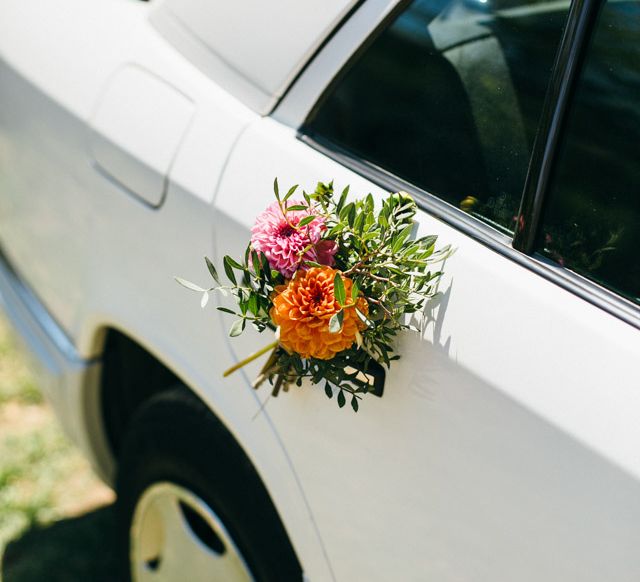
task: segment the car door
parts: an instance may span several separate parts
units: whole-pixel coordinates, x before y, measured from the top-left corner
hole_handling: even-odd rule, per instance
[[[306,495],[336,580],[540,581],[638,580],[640,524],[639,385],[634,365],[640,355],[637,302],[621,283],[611,285],[576,264],[563,265],[549,248],[543,226],[529,255],[514,249],[512,241],[532,215],[518,213],[523,190],[530,188],[538,150],[547,144],[549,110],[559,95],[549,83],[576,73],[554,55],[587,40],[574,34],[576,19],[584,17],[584,6],[558,3],[415,1],[390,10],[386,3],[365,3],[317,56],[271,116],[255,122],[240,138],[226,167],[214,204],[217,256],[242,254],[255,216],[272,200],[271,183],[276,175],[282,187],[298,183],[310,191],[318,181],[333,181],[339,190],[350,183],[353,196],[372,192],[378,203],[387,191],[408,190],[418,202],[417,235],[438,234],[438,245],[451,244],[457,252],[445,262],[438,295],[427,308],[422,334],[403,334],[396,348],[401,357],[387,373],[383,397],[366,396],[357,415],[327,399],[323,389],[305,385],[273,399],[263,387],[264,410],[283,442]],[[269,343],[271,338],[250,331],[228,342],[238,359]],[[257,372],[258,363],[242,370],[248,383]],[[221,315],[220,325],[232,324]]]

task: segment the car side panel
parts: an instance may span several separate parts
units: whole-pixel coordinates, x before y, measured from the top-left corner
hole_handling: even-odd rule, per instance
[[[404,334],[397,346],[401,357],[388,374],[383,398],[365,397],[357,414],[325,398],[323,387],[295,389],[267,402],[265,412],[272,418],[302,481],[338,580],[408,580],[565,581],[636,580],[640,571],[640,520],[639,387],[634,363],[640,356],[639,331],[421,211],[417,235],[439,234],[439,245],[451,244],[458,250],[446,263],[439,297],[432,302],[423,336]],[[334,180],[338,189],[351,182],[353,195],[383,195],[379,188],[300,142],[293,131],[271,120],[261,120],[243,134],[228,165],[215,203],[218,262],[223,254],[239,255],[249,236],[253,219],[272,199],[271,182],[278,175],[282,189],[296,183],[309,190],[319,181]],[[250,330],[239,340],[228,340],[238,359],[271,340]]]

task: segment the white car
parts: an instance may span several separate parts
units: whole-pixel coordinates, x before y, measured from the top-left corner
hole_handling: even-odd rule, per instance
[[[501,582],[628,582],[640,580],[640,195],[639,0],[416,0],[412,2],[380,0],[236,0],[0,0],[0,292],[4,309],[41,370],[42,386],[68,432],[119,496],[123,581],[246,580]],[[380,397],[368,394],[355,415],[307,384],[267,401],[268,388],[252,389],[260,361],[223,380],[222,371],[272,339],[253,332],[229,339],[229,318],[175,283],[174,275],[205,285],[209,276],[202,256],[241,255],[255,217],[271,202],[275,176],[284,188],[296,183],[309,190],[328,180],[359,195],[408,190],[419,204],[417,234],[434,234],[458,250],[446,262],[437,298],[430,303],[423,335],[403,335]]]

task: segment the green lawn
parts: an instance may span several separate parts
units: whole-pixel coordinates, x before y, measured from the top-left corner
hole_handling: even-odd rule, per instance
[[[85,461],[63,434],[50,408],[42,399],[32,375],[9,335],[7,323],[0,319],[0,582],[86,582],[116,581],[113,552],[113,493],[98,481]]]

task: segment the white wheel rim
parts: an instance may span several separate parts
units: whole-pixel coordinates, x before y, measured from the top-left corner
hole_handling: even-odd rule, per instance
[[[252,582],[253,578],[243,558],[223,524],[212,509],[199,497],[185,488],[169,482],[160,482],[149,487],[142,495],[135,509],[130,532],[130,557],[133,582],[172,582],[182,580],[193,582],[210,582],[218,580],[228,582]],[[187,512],[193,524],[197,522],[205,530],[198,536],[188,521]],[[208,536],[206,540],[201,537],[203,532]]]

